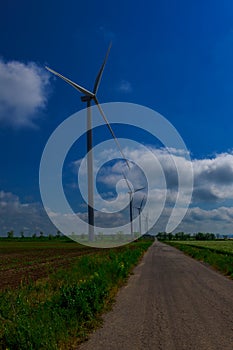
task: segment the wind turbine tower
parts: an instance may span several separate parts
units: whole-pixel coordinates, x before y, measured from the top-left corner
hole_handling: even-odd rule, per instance
[[[139,233],[141,237],[142,231],[141,216],[142,207],[144,199],[145,199],[145,194],[141,202],[139,207],[135,208],[138,209],[139,217]]]
[[[59,73],[48,67],[44,67],[52,73],[62,79],[84,95],[80,97],[82,102],[86,102],[87,110],[87,166],[88,188],[88,235],[89,241],[94,241],[94,192],[93,169],[93,164],[92,141],[92,124],[91,103],[93,99],[98,108],[100,113],[104,120],[120,152],[129,169],[129,164],[122,150],[118,140],[115,135],[111,126],[109,123],[99,102],[96,95],[99,87],[102,76],[109,54],[111,47],[111,42],[106,54],[105,58],[97,75],[95,82],[94,87],[92,92],[81,86],[72,81]]]

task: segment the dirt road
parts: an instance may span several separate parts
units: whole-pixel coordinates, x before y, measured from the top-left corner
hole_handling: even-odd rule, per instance
[[[120,290],[112,311],[105,315],[103,327],[92,334],[87,342],[81,345],[78,349],[87,350],[182,350],[233,350],[233,282],[209,268],[185,255],[174,248],[155,241],[155,243],[146,254],[140,265],[136,267],[127,285]]]

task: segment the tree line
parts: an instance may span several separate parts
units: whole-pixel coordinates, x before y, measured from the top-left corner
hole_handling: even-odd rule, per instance
[[[159,232],[156,236],[158,240],[183,240],[181,241],[190,240],[214,240],[220,237],[218,237],[213,233],[204,233],[200,232],[193,234],[193,235],[182,232],[172,233],[163,232]],[[226,238],[228,237],[223,237]]]
[[[26,239],[30,238],[34,239],[38,238],[43,239],[50,239],[48,240],[54,239],[58,239],[64,237],[60,231],[58,230],[56,234],[54,235],[51,234],[45,235],[43,231],[37,232],[39,233],[34,233],[30,236],[24,234],[24,231],[21,231],[19,236],[15,234],[13,230],[11,230],[7,232],[7,237],[5,237],[9,239],[18,238],[23,238],[21,239],[28,238]]]

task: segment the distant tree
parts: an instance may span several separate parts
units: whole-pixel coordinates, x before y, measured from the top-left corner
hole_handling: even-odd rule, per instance
[[[14,232],[15,231],[11,230],[7,232],[7,237],[10,239],[14,237]]]
[[[40,238],[43,238],[44,234],[41,230],[40,233]]]
[[[199,232],[195,235],[195,239],[198,240],[214,240],[215,238],[215,234],[211,233],[205,233]]]
[[[214,240],[215,238],[215,234],[211,233],[207,233],[206,235],[206,239],[209,240]]]
[[[170,231],[170,233],[163,232],[159,232],[156,236],[158,240],[189,240],[191,239],[191,235],[190,234],[186,234],[183,232],[178,232],[174,234],[173,235]]]
[[[56,238],[60,238],[61,236],[61,232],[58,230],[57,229]]]
[[[24,231],[22,231],[20,232],[21,238],[25,238],[24,233]]]
[[[191,235],[189,234],[184,234],[183,236],[183,240],[190,240],[191,239]]]
[[[175,235],[175,239],[178,240],[184,240],[185,239],[185,235],[184,232],[177,232]]]
[[[49,234],[48,237],[49,240],[51,240],[55,237],[51,234]]]
[[[33,240],[34,239],[37,237],[36,233],[33,233],[32,236]]]
[[[174,238],[172,233],[168,233],[168,239],[171,240]]]
[[[165,232],[159,232],[156,236],[158,240],[166,240],[168,238],[168,234]]]
[[[195,239],[198,240],[205,240],[205,237],[203,233],[202,232],[198,232],[195,236]]]

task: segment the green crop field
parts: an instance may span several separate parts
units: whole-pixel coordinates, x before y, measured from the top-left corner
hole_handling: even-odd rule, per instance
[[[119,287],[124,283],[131,270],[138,262],[153,241],[140,240],[121,247],[109,249],[97,249],[83,246],[71,241],[13,241],[0,240],[0,349],[27,349],[40,350],[71,349],[76,348],[78,343],[86,338],[89,331],[97,326],[101,321],[100,315],[109,308]]]
[[[203,248],[208,248],[212,250],[217,251],[224,253],[232,253],[233,255],[233,240],[226,240],[220,241],[221,240],[217,241],[179,241],[179,243],[193,246]]]
[[[186,254],[198,260],[206,263],[218,270],[229,277],[233,278],[233,241],[229,240],[225,240],[223,241],[166,241],[165,243],[169,244],[182,251]]]

